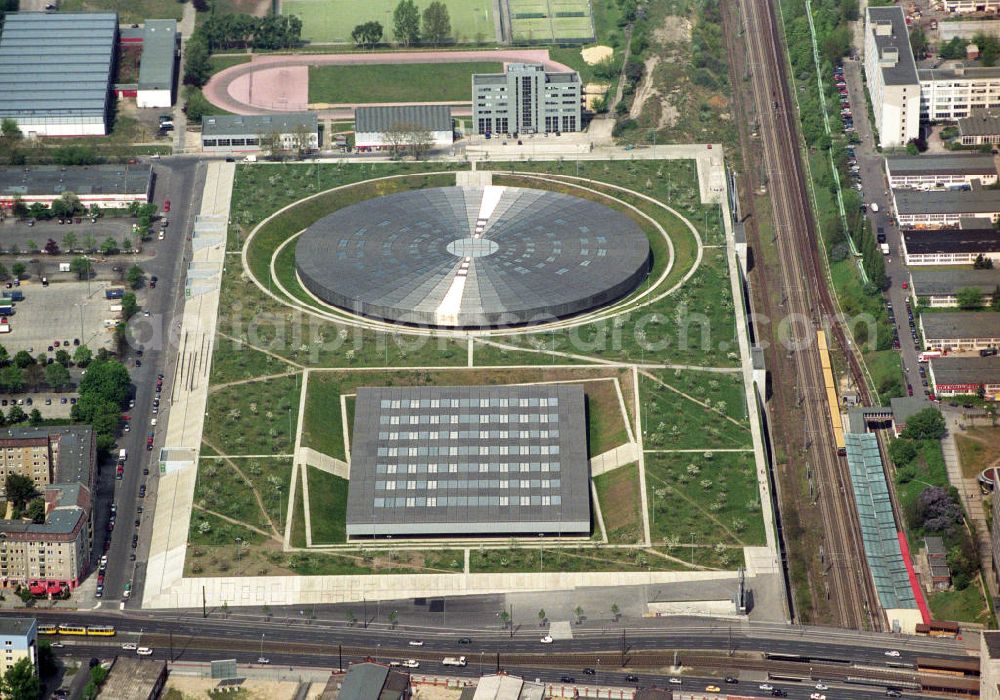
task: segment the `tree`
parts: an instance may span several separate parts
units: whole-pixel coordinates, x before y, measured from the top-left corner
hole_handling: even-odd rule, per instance
[[[21,262],[15,262],[12,266],[12,271],[15,278],[20,280],[26,271],[26,265]]]
[[[31,500],[27,507],[26,514],[35,524],[44,524],[46,511],[44,498],[39,497]]]
[[[81,380],[79,386],[82,401],[85,395],[91,395],[115,404],[116,410],[123,406],[128,396],[130,384],[128,372],[124,365],[114,360],[94,361],[87,373]],[[89,421],[89,417],[82,417],[78,420]]]
[[[546,618],[546,614],[544,609],[539,609],[538,613],[537,614],[539,621],[540,626],[543,625]]]
[[[8,424],[18,424],[27,420],[27,416],[20,406],[14,405],[10,410],[7,417]]]
[[[959,289],[956,295],[957,303],[960,308],[966,310],[979,309],[982,305],[982,301],[983,293],[979,288],[973,287]]]
[[[71,359],[70,353],[66,350],[61,348],[56,351],[54,357],[55,361],[65,367],[67,367],[70,365]]]
[[[58,670],[50,642],[44,639],[39,641],[38,646],[38,662],[39,674],[44,678],[51,676]]]
[[[93,267],[89,259],[82,256],[77,256],[70,261],[70,270],[76,274],[80,280],[89,278],[92,273]]]
[[[71,382],[69,370],[62,364],[55,362],[45,366],[45,382],[51,387],[55,389],[61,389]]]
[[[620,613],[620,609],[617,603],[613,602],[611,606],[610,610],[615,620],[619,618]]]
[[[53,238],[49,238],[46,243],[44,248],[44,252],[49,255],[59,255],[60,249],[58,244]]]
[[[25,350],[21,350],[14,355],[13,362],[16,367],[20,369],[23,369],[35,362],[35,358],[32,357],[30,353]]]
[[[83,236],[82,243],[84,248],[86,252],[92,252],[96,249],[97,245],[96,237],[92,233],[88,233]]]
[[[394,609],[389,612],[388,617],[391,627],[395,627],[398,621],[398,611]]]
[[[94,700],[97,696],[100,688],[108,674],[108,670],[99,664],[90,669],[90,678],[84,688],[84,698],[87,700]]]
[[[968,41],[961,37],[956,36],[949,41],[942,44],[939,49],[939,57],[946,60],[960,59],[965,57],[965,52]]]
[[[101,254],[107,256],[115,253],[119,251],[119,247],[118,243],[114,238],[109,236],[100,244],[100,250]]]
[[[2,264],[0,264],[0,280],[5,280],[9,279],[10,275],[6,267]]]
[[[941,439],[947,430],[944,418],[939,409],[928,407],[914,414],[907,419],[905,428],[901,434],[904,438],[919,440],[929,439],[934,440]]]
[[[127,321],[138,312],[139,308],[136,297],[134,293],[129,292],[124,295],[121,301],[123,319]]]
[[[917,25],[910,31],[910,42],[913,55],[915,59],[919,61],[924,58],[928,44],[926,34],[921,26]]]
[[[0,365],[6,364],[9,360],[9,354],[5,346],[0,345]]]
[[[9,473],[5,479],[5,496],[7,500],[22,508],[31,500],[35,498],[38,494],[33,481],[28,477],[15,473]]]
[[[38,700],[41,696],[41,685],[30,658],[24,657],[7,670],[0,682],[0,695],[7,700]]]
[[[393,12],[393,31],[396,42],[404,46],[408,46],[418,41],[420,34],[420,15],[414,0],[400,0]]]
[[[20,196],[16,196],[12,205],[12,212],[15,217],[19,219],[24,219],[28,217],[30,213],[28,206],[23,202]]]
[[[889,447],[889,453],[892,460],[898,468],[904,467],[912,462],[917,457],[917,448],[912,441],[904,438],[900,438],[893,441]]]
[[[33,408],[28,415],[28,420],[31,426],[35,427],[41,424],[43,419],[39,409]]]
[[[962,523],[963,516],[961,506],[949,489],[937,486],[932,486],[924,489],[919,495],[916,503],[914,527],[921,528],[927,531],[947,533]]]
[[[128,270],[126,274],[126,280],[132,289],[138,289],[144,286],[145,284],[144,270],[137,265],[132,265]]]
[[[37,220],[46,220],[53,217],[54,213],[50,208],[39,202],[34,202],[29,207],[29,216]]]
[[[0,124],[0,138],[6,141],[16,141],[22,139],[22,133],[16,120],[11,118],[4,118]]]
[[[357,25],[352,32],[352,38],[359,47],[373,48],[381,41],[383,34],[383,26],[378,21],[371,21]]]
[[[62,242],[62,248],[67,252],[72,252],[77,244],[77,237],[75,233],[71,232],[67,232],[63,237]]]
[[[578,605],[574,610],[574,613],[577,619],[577,624],[582,623],[584,612],[582,607]]]
[[[450,15],[447,6],[439,0],[433,0],[425,9],[423,13],[423,38],[431,43],[436,45],[441,43],[451,35]]]
[[[978,254],[974,260],[973,265],[974,269],[993,269],[994,265],[992,257],[987,257],[982,254]]]
[[[90,363],[92,361],[93,355],[90,349],[85,345],[80,345],[75,350],[73,356],[73,362],[80,367],[87,367]]]
[[[183,80],[185,84],[200,87],[206,84],[212,72],[209,47],[205,40],[196,32],[189,40],[185,47],[185,70]]]
[[[11,364],[0,369],[0,390],[10,393],[18,393],[22,391],[25,383],[23,374],[21,369]]]

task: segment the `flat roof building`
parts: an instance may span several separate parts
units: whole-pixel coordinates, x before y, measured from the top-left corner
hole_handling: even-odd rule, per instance
[[[281,151],[309,153],[320,148],[317,116],[315,112],[301,112],[264,115],[212,115],[202,117],[202,148],[204,152],[241,154],[276,153]]]
[[[885,156],[885,168],[890,188],[911,188],[922,189],[960,185],[971,185],[973,180],[978,180],[983,186],[996,183],[998,175],[992,155],[975,153],[910,156],[909,155]]]
[[[118,33],[118,22],[116,13],[56,12],[7,13],[0,39],[0,119],[14,118],[24,136],[78,136],[107,134],[111,102],[111,84]]]
[[[2,616],[0,620],[0,648],[4,649],[0,656],[0,675],[6,674],[8,670],[23,658],[28,658],[37,671],[38,662],[37,641],[37,622],[35,618],[29,617],[12,617]]]
[[[976,110],[966,117],[957,120],[957,125],[959,132],[959,138],[962,145],[972,145],[995,144],[1000,143],[1000,110]]]
[[[946,11],[950,13],[959,13],[996,12],[1000,11],[1000,0],[942,0],[941,4]]]
[[[919,322],[926,347],[931,350],[970,351],[1000,346],[1000,313],[987,311],[977,312],[934,312],[921,314]]]
[[[864,40],[865,52],[864,67],[870,93],[878,136],[882,147],[893,147],[902,146],[919,136],[920,100],[920,83],[910,44],[904,13],[900,6],[887,7],[867,7],[865,15]]]
[[[347,508],[347,533],[349,537],[407,536],[448,536],[455,537],[590,533],[591,523],[590,496],[584,393],[580,385],[558,385],[359,388],[357,392]]]
[[[995,290],[1000,286],[1000,268],[992,269],[925,269],[917,268],[909,271],[910,285],[910,293],[914,299],[931,307],[958,307],[958,295],[962,290],[975,289],[981,291],[980,304],[988,307],[992,302]]]
[[[406,700],[412,696],[409,674],[382,664],[370,662],[353,663],[343,678],[337,700]]]
[[[974,187],[970,190],[922,191],[899,189],[892,190],[895,213],[900,227],[931,226],[955,226],[964,218],[974,218],[995,223],[1000,215],[1000,190],[985,189]]]
[[[142,35],[142,51],[140,63],[136,101],[138,108],[169,108],[173,103],[173,92],[180,41],[176,19],[147,19],[144,24]]]
[[[38,202],[47,206],[67,193],[74,193],[86,207],[95,204],[101,207],[122,208],[133,202],[147,203],[150,199],[153,185],[152,165],[139,165],[116,164],[110,165],[75,166],[54,166],[44,165],[24,167],[0,167],[0,207],[10,208],[18,198],[27,205]]]
[[[359,107],[355,109],[355,147],[359,150],[399,149],[408,145],[416,137],[421,138],[425,135],[432,146],[450,146],[454,141],[453,123],[451,115],[451,108],[446,105],[399,105],[387,106]]]
[[[167,666],[165,660],[144,659],[122,655],[115,658],[97,697],[101,700],[153,700],[158,699],[167,679]]]
[[[938,396],[974,395],[983,390],[985,399],[996,400],[1000,395],[1000,356],[949,356],[931,358],[929,365],[929,380]]]
[[[0,580],[4,585],[25,584],[35,593],[57,592],[64,588],[75,588],[87,571],[93,536],[93,502],[96,484],[96,440],[91,426],[42,426],[35,428],[10,428],[0,431],[0,445],[6,454],[5,473],[31,474],[45,502],[45,521],[37,524],[29,519],[0,519]],[[35,465],[44,465],[37,473]]]
[[[519,133],[551,133],[582,131],[582,84],[578,72],[547,72],[541,64],[509,63],[503,73],[473,74],[472,80],[473,128],[477,134],[505,135]]]
[[[463,694],[462,700],[544,700],[546,687],[544,683],[527,681],[519,677],[501,673],[481,676],[474,687],[467,687]],[[465,694],[470,696],[466,699]]]
[[[906,229],[902,231],[902,250],[907,266],[934,265],[972,265],[980,255],[993,260],[995,265],[1000,265],[1000,232],[993,228],[960,228],[954,229]]]

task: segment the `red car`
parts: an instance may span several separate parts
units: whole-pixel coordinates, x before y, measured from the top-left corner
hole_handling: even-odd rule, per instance
[[[116,471],[116,477],[117,479],[121,479],[123,478],[124,470],[123,466],[119,464]]]
[[[163,211],[166,213],[170,212],[171,207],[171,203],[170,200],[165,200],[164,203],[163,207]]]

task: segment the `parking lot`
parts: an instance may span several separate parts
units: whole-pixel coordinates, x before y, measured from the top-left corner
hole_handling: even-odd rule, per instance
[[[110,236],[120,243],[124,237],[132,238],[134,244],[138,239],[132,232],[132,225],[136,220],[129,217],[100,217],[95,224],[88,217],[81,217],[81,223],[59,224],[57,219],[37,222],[29,226],[27,222],[19,221],[12,218],[6,218],[0,226],[3,250],[9,250],[12,244],[16,244],[18,250],[25,251],[29,249],[28,241],[33,241],[39,248],[43,248],[49,239],[54,240],[62,250],[66,234],[72,233],[76,240],[75,247],[83,247],[86,236],[93,236],[98,246]]]
[[[24,293],[24,300],[14,304],[14,314],[9,319],[11,332],[0,336],[0,342],[11,355],[25,349],[35,356],[48,350],[57,341],[70,344],[62,348],[72,353],[77,339],[95,352],[102,347],[110,348],[113,338],[113,330],[105,325],[106,320],[114,318],[109,308],[120,300],[105,300],[105,289],[112,285],[108,282],[65,281],[52,283],[46,288],[37,282],[23,283],[18,289]]]
[[[14,405],[20,405],[26,414],[37,408],[44,419],[66,419],[70,417],[70,413],[73,403],[79,397],[76,392],[66,392],[58,393],[48,391],[40,393],[22,394],[15,396],[0,393],[0,410],[7,411]]]

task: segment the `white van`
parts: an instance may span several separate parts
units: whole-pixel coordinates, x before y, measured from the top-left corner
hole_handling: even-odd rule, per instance
[[[150,656],[153,654],[153,650],[149,647],[141,646],[136,651],[137,655],[142,656]]]
[[[871,211],[874,213],[878,213],[879,209],[878,204],[873,202],[870,206]]]

